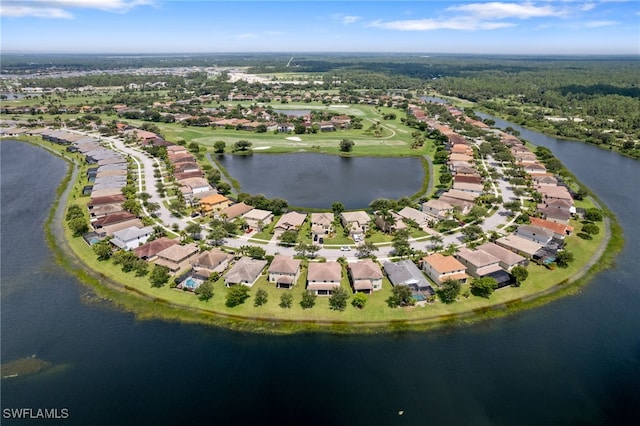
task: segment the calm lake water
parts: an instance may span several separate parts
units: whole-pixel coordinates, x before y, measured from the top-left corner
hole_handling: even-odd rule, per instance
[[[322,208],[329,209],[334,201],[340,201],[349,209],[366,208],[372,200],[379,198],[397,199],[406,196],[411,196],[420,190],[424,176],[424,171],[420,158],[410,158],[343,157],[334,155],[303,153],[293,154],[255,154],[251,156],[240,156],[228,155],[221,157],[220,162],[233,177],[239,181],[242,191],[254,194],[263,194],[269,198],[285,198],[291,206]]]
[[[640,162],[582,144],[558,141],[550,148],[619,216],[627,243],[614,268],[597,276],[581,293],[532,311],[470,327],[435,332],[372,336],[299,335],[284,337],[243,334],[196,325],[136,320],[132,314],[120,312],[92,299],[86,289],[54,263],[42,237],[42,224],[65,169],[64,162],[31,145],[2,141],[1,146],[1,291],[2,363],[34,354],[55,366],[43,374],[2,381],[1,408],[69,408],[70,418],[63,423],[77,425],[189,425],[193,424],[282,425],[605,425],[640,424],[640,272],[640,231],[638,227]],[[1,424],[31,424],[2,418]]]

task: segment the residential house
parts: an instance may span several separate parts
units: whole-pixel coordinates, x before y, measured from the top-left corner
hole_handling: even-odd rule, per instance
[[[458,183],[477,184],[482,184],[482,176],[478,174],[474,175],[463,175],[458,172],[456,172],[455,176],[454,174],[453,180],[454,184]]]
[[[283,214],[274,227],[274,238],[279,238],[280,235],[286,231],[292,230],[297,232],[303,224],[306,219],[306,214],[291,211]]]
[[[368,230],[369,224],[371,220],[368,214],[364,211],[354,211],[352,212],[342,212],[340,216],[342,224],[344,229],[348,230],[351,236],[361,236]]]
[[[261,273],[267,264],[266,260],[253,259],[249,257],[242,257],[231,267],[224,276],[225,284],[227,287],[240,284],[250,287],[252,287],[259,278]]]
[[[467,201],[457,198],[447,196],[443,194],[438,200],[449,205],[450,205],[451,210],[457,210],[464,215],[468,213],[474,205],[474,202]]]
[[[172,273],[176,273],[182,270],[187,270],[190,266],[190,262],[199,252],[198,246],[194,243],[190,243],[185,245],[173,245],[157,253],[153,263],[158,265],[167,267]]]
[[[276,288],[291,288],[297,283],[301,270],[300,266],[302,261],[283,255],[275,255],[268,269],[269,283],[275,283]]]
[[[555,238],[564,239],[566,236],[571,235],[573,231],[573,227],[566,224],[559,223],[544,219],[535,217],[530,217],[530,225],[537,226],[552,231]]]
[[[89,212],[91,219],[96,218],[96,219],[115,213],[124,212],[124,210],[121,203],[116,203],[112,204],[107,204],[101,205],[90,210]]]
[[[87,206],[90,211],[101,206],[106,205],[115,204],[119,204],[126,201],[126,197],[120,193],[115,195],[110,196],[98,197],[92,197]]]
[[[444,192],[440,198],[445,197],[449,198],[453,198],[468,202],[473,203],[476,198],[480,195],[479,193],[464,191],[457,189],[451,189],[448,191]]]
[[[236,218],[241,216],[250,211],[254,209],[254,207],[246,204],[244,202],[240,202],[232,205],[222,210],[215,215],[226,220],[227,221],[231,221]]]
[[[150,260],[156,257],[159,252],[179,243],[178,239],[172,239],[165,237],[159,238],[148,242],[138,247],[133,249],[133,253],[139,258],[146,260]]]
[[[200,278],[207,279],[213,272],[221,273],[226,269],[234,258],[234,255],[222,251],[217,249],[212,249],[203,252],[194,257],[190,262],[194,275]]]
[[[212,189],[207,180],[203,178],[189,178],[178,182],[181,186],[181,190],[185,196],[188,195],[193,195],[204,192],[211,191]]]
[[[538,192],[542,195],[543,201],[562,200],[568,201],[572,204],[574,201],[566,187],[561,186],[543,185],[539,185],[534,188]]]
[[[517,230],[515,234],[520,237],[525,238],[532,241],[544,246],[551,242],[554,236],[554,232],[548,229],[533,225],[520,225]]]
[[[383,232],[393,232],[407,228],[402,216],[395,212],[391,211],[386,213],[380,212],[374,212],[374,222],[377,227]]]
[[[332,261],[328,261],[325,263],[309,263],[307,277],[307,289],[317,295],[331,295],[335,289],[339,288],[342,275],[342,267],[338,262]]]
[[[491,254],[481,250],[473,250],[466,248],[461,248],[455,255],[456,259],[465,266],[468,274],[476,278],[480,278],[502,269],[499,264],[500,260]]]
[[[416,209],[408,206],[398,211],[398,215],[405,221],[411,221],[415,223],[419,228],[424,229],[428,228],[428,224],[430,220],[430,218],[427,214]]]
[[[220,211],[228,208],[230,204],[230,200],[222,194],[214,194],[204,198],[200,200],[200,207],[203,212],[207,214],[216,211]]]
[[[453,189],[471,193],[480,194],[484,192],[484,188],[483,184],[479,183],[470,183],[466,182],[454,181],[453,185]]]
[[[540,163],[535,162],[533,163],[516,163],[521,166],[522,166],[524,170],[527,174],[534,175],[538,175],[542,174],[543,175],[547,173],[547,169],[544,165]]]
[[[532,179],[534,183],[534,185],[539,186],[547,185],[556,186],[558,182],[557,178],[553,176],[549,175],[537,175],[532,177]]]
[[[117,247],[126,251],[134,249],[145,243],[154,232],[152,226],[148,226],[143,228],[129,227],[113,233],[112,239],[109,241]]]
[[[525,257],[530,259],[542,246],[535,242],[521,237],[516,235],[510,235],[503,237],[496,240],[496,244]]]
[[[402,261],[392,262],[387,261],[383,265],[384,270],[391,283],[393,286],[402,285],[410,287],[413,292],[434,295],[435,292],[423,274],[411,260],[400,260]]]
[[[111,225],[127,221],[134,219],[137,219],[135,215],[129,212],[123,211],[124,212],[113,213],[99,218],[91,222],[92,227],[97,230],[109,225]]]
[[[466,283],[468,277],[466,273],[466,267],[453,256],[445,256],[439,253],[434,254],[422,258],[422,269],[432,281],[439,285],[449,279],[458,280],[462,283]]]
[[[491,242],[487,242],[477,247],[476,250],[483,251],[499,259],[499,263],[500,267],[509,272],[514,266],[528,266],[528,259],[512,251]]]
[[[422,211],[428,215],[436,219],[443,219],[447,217],[453,210],[453,206],[445,201],[438,199],[431,199],[426,202],[422,204]]]
[[[347,268],[348,274],[352,285],[355,292],[371,293],[382,289],[382,284],[383,274],[379,265],[371,259],[364,259],[357,262],[349,264]]]
[[[333,224],[335,217],[333,213],[327,213],[311,213],[311,229],[313,240],[316,241],[319,237],[323,237],[333,232]]]
[[[270,211],[258,209],[253,208],[253,209],[242,215],[246,222],[249,228],[255,229],[258,231],[262,231],[263,227],[269,225],[273,220],[273,213]]]

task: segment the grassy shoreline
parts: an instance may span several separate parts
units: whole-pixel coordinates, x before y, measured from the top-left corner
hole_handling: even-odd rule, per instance
[[[76,250],[68,232],[64,232],[61,222],[73,185],[68,185],[78,165],[71,164],[73,159],[44,145],[41,141],[34,138],[29,143],[39,146],[64,158],[70,164],[69,171],[58,188],[56,198],[45,225],[46,240],[55,255],[56,261],[102,298],[111,302],[115,306],[135,314],[138,319],[160,319],[193,323],[199,323],[241,331],[276,334],[287,334],[301,332],[315,332],[349,334],[377,333],[405,331],[419,331],[456,326],[463,326],[490,319],[497,318],[540,306],[567,295],[574,294],[597,273],[611,266],[617,253],[621,250],[623,245],[622,231],[610,211],[606,211],[610,221],[606,228],[610,237],[601,239],[602,256],[582,276],[565,278],[553,284],[547,284],[544,290],[497,303],[478,303],[457,302],[468,307],[463,311],[430,315],[431,306],[424,308],[419,316],[414,315],[418,308],[414,308],[413,312],[398,310],[389,310],[385,320],[362,321],[341,319],[342,313],[320,311],[326,303],[326,299],[310,312],[330,314],[323,318],[301,319],[250,315],[228,312],[182,303],[160,294],[153,294],[139,285],[125,284],[114,278],[114,267],[106,264],[107,269],[103,271],[93,269]],[[54,227],[59,227],[60,232],[54,232]],[[221,295],[217,293],[217,299],[223,299]],[[25,138],[14,138],[25,142]]]

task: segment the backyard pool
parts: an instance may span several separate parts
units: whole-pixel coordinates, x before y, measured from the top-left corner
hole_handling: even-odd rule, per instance
[[[183,288],[186,288],[190,290],[194,290],[200,286],[202,282],[201,280],[192,277],[188,277],[183,283]]]

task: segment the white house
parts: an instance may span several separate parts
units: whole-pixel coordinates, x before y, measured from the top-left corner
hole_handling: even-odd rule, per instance
[[[145,243],[154,232],[151,226],[140,228],[133,226],[114,232],[111,241],[114,245],[126,251],[132,250]]]

